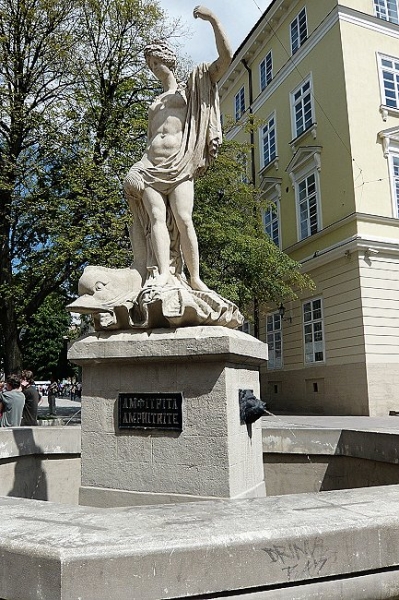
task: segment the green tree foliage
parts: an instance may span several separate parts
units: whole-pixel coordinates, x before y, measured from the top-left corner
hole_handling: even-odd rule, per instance
[[[143,62],[143,48],[154,35],[167,37],[173,33],[173,27],[166,28],[164,16],[156,0],[0,0],[0,341],[6,371],[22,365],[18,331],[29,327],[35,314],[48,296],[57,291],[68,292],[87,263],[125,266],[130,260],[124,243],[127,213],[121,189],[121,178],[141,153],[145,139],[147,106],[154,92],[154,82]]]
[[[131,165],[141,156],[146,138],[148,106],[160,86],[145,66],[142,49],[151,40],[176,35],[176,24],[168,24],[157,0],[0,0],[0,350],[6,371],[23,366],[22,351],[39,374],[41,366],[30,356],[31,346],[39,344],[39,336],[33,332],[50,324],[58,307],[55,296],[64,298],[76,291],[77,280],[87,263],[119,267],[127,266],[132,260],[126,232],[130,217],[122,192],[122,180]],[[197,186],[196,218],[200,241],[204,276],[209,285],[245,307],[255,297],[260,300],[287,296],[292,286],[304,283],[295,264],[277,250],[261,232],[258,195],[238,178],[237,157],[243,150],[230,144],[225,146],[218,163]],[[64,323],[62,319],[54,328],[58,332],[58,342],[50,356],[39,355],[47,372],[52,367],[61,342]]]
[[[25,368],[32,370],[37,380],[48,380],[53,376],[59,379],[75,374],[77,367],[73,367],[67,360],[67,349],[70,321],[69,315],[65,310],[65,299],[56,292],[47,297],[32,318],[29,328],[21,331],[21,344],[23,352]]]
[[[300,272],[300,265],[280,250],[264,231],[262,223],[262,211],[271,205],[253,185],[246,182],[246,157],[250,148],[246,145],[231,141],[225,141],[222,145],[217,160],[204,177],[196,182],[196,198],[194,218],[198,235],[202,265],[202,275],[208,286],[238,304],[249,317],[253,308],[253,302],[272,304],[296,296],[296,290],[312,286],[311,280]]]

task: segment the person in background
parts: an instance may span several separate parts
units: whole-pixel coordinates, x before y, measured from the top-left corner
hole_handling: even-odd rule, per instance
[[[49,411],[49,415],[51,416],[55,416],[56,414],[56,397],[58,393],[58,385],[57,380],[53,377],[52,376],[50,385],[48,387],[47,393],[48,397]]]
[[[6,389],[6,388],[5,385],[6,387],[5,381],[0,381],[0,393]],[[2,412],[0,408],[0,422],[1,420]]]
[[[0,427],[19,427],[21,423],[23,409],[25,404],[25,397],[22,392],[20,376],[11,373],[6,379],[5,389],[0,394],[0,411],[2,415],[0,422]]]
[[[22,426],[37,426],[37,418],[38,406],[40,399],[40,395],[38,390],[34,384],[34,380],[32,371],[24,370],[21,375],[21,384],[23,393],[25,397],[25,403],[22,416]]]

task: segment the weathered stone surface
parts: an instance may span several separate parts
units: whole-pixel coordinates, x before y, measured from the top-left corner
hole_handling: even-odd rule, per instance
[[[373,417],[347,417],[281,416],[263,418],[263,446],[266,489],[267,495],[275,495],[349,488],[395,484],[399,483],[398,449],[399,421],[396,417],[377,418]]]
[[[80,456],[81,448],[80,427],[22,427],[20,428],[0,428],[0,495],[4,495],[66,503],[67,504],[77,504],[80,480]]]
[[[0,459],[8,459],[13,457],[34,454],[80,454],[81,448],[81,443],[80,428],[50,427],[52,428],[24,427],[18,428],[0,428]]]
[[[251,389],[259,397],[259,366],[267,358],[267,345],[246,334],[221,327],[192,327],[173,330],[157,330],[142,332],[95,333],[80,339],[71,346],[68,357],[83,366],[85,398],[82,407],[82,485],[81,502],[91,501],[98,489],[113,490],[112,494],[104,493],[96,504],[104,505],[105,498],[117,499],[117,491],[137,493],[140,505],[144,494],[154,494],[157,498],[177,495],[197,499],[212,497],[239,498],[264,495],[261,426],[260,420],[250,426],[250,430],[240,422],[239,389]],[[143,429],[118,429],[118,393],[133,394],[182,393],[182,431]],[[120,500],[124,505],[127,496],[124,492]]]
[[[79,364],[84,364],[90,361],[122,361],[131,359],[142,360],[156,360],[160,358],[166,361],[177,358],[181,361],[186,361],[194,357],[199,361],[212,361],[218,357],[226,357],[230,363],[261,365],[268,357],[266,344],[242,332],[214,326],[216,327],[186,327],[173,330],[157,329],[146,331],[129,331],[109,333],[101,332],[86,335],[71,345],[68,354],[70,360]]]
[[[228,590],[231,596],[243,589],[251,599],[326,598],[350,598],[344,591],[346,585],[351,586],[352,598],[396,598],[398,577],[389,579],[387,575],[399,567],[399,518],[398,514],[399,486],[382,487],[239,501],[224,501],[120,509],[109,511],[6,498],[0,498],[1,511],[8,516],[2,522],[1,543],[3,576],[0,580],[0,597],[7,599],[79,600],[152,600],[221,594]],[[316,585],[319,595],[295,595],[294,591],[309,583]],[[360,594],[367,580],[380,592],[374,596]],[[370,574],[379,575],[392,587],[379,586]]]
[[[350,416],[332,417],[297,416],[289,415],[285,416],[272,416],[263,418],[263,442],[264,452],[273,453],[312,455],[338,455],[399,464],[399,448],[397,438],[399,431],[399,419],[395,417],[354,417]]]

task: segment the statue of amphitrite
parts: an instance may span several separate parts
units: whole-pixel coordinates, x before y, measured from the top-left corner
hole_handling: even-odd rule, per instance
[[[96,329],[147,328],[198,325],[222,325],[233,328],[241,324],[243,319],[236,306],[208,288],[200,278],[198,242],[192,219],[194,199],[194,180],[205,172],[215,157],[222,139],[217,83],[229,67],[232,57],[230,46],[217,18],[209,9],[199,6],[194,9],[194,17],[210,22],[214,32],[218,56],[211,64],[204,63],[194,68],[185,83],[178,83],[175,75],[176,55],[165,41],[156,41],[145,48],[146,63],[163,85],[163,91],[149,107],[148,142],[144,155],[129,171],[124,182],[124,189],[134,219],[130,233],[134,255],[134,262],[131,268],[114,270],[103,267],[88,266],[79,281],[79,293],[84,294],[68,307],[72,311],[95,314]],[[189,282],[184,275],[184,262],[189,272]]]
[[[203,174],[216,155],[221,139],[219,103],[217,83],[229,67],[231,60],[231,49],[219,22],[210,10],[202,6],[194,8],[194,17],[209,21],[213,28],[219,57],[211,64],[202,64],[194,69],[185,83],[178,83],[175,76],[176,56],[165,42],[155,42],[145,48],[146,63],[163,85],[163,93],[156,98],[149,109],[148,134],[148,144],[143,158],[130,169],[125,181],[125,190],[134,219],[132,235],[136,267],[143,276],[143,284],[154,284],[161,287],[170,282],[170,274],[180,277],[181,273],[180,247],[190,275],[190,287],[195,290],[208,290],[200,278],[198,244],[192,218],[194,198],[194,181],[197,176]]]

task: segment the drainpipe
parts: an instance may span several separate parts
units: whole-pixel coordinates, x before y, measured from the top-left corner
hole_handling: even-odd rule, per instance
[[[253,112],[253,87],[252,72],[246,60],[242,59],[242,63],[248,73],[249,102],[249,113],[252,118]],[[251,156],[251,182],[254,186],[255,184],[256,173],[255,168],[255,136],[254,131],[252,126],[250,132]],[[260,313],[259,306],[259,302],[257,298],[253,298],[254,310],[254,336],[259,339],[260,320],[259,313]]]

